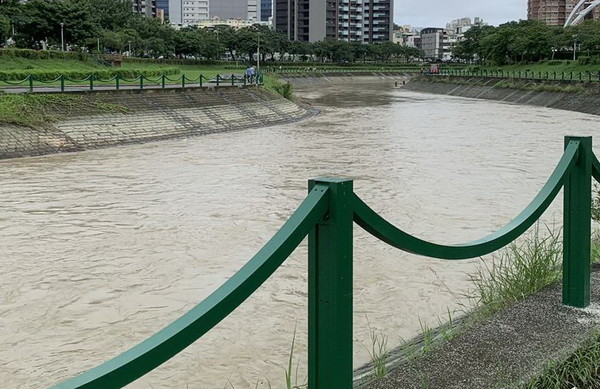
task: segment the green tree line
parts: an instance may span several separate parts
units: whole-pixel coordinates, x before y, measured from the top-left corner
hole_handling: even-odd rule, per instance
[[[307,42],[290,42],[285,35],[274,31],[263,25],[256,25],[236,30],[226,25],[203,29],[192,26],[176,29],[167,23],[132,12],[132,1],[112,0],[31,0],[24,2],[17,0],[0,0],[0,43],[6,42],[10,38],[18,48],[39,48],[42,41],[59,50],[63,40],[72,50],[101,51],[122,52],[131,50],[133,56],[193,57],[214,60],[226,56],[231,59],[252,58],[260,50],[261,60],[275,59],[276,53],[284,56],[278,60],[315,60],[341,62],[372,61],[407,61],[412,58],[422,56],[420,50],[395,44],[389,42],[371,45],[339,41]]]
[[[577,54],[588,58],[600,55],[600,22],[590,20],[576,26],[571,26],[564,28],[560,26],[548,26],[539,21],[521,20],[503,24],[497,27],[491,26],[475,26],[465,32],[463,41],[459,42],[453,49],[453,56],[459,60],[497,65],[504,65],[512,63],[533,62],[544,60],[565,59],[573,57],[573,49],[575,48]]]

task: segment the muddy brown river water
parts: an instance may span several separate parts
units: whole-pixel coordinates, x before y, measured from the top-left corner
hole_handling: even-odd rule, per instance
[[[444,96],[420,94],[394,88],[392,79],[365,79],[351,83],[341,79],[299,86],[295,92],[321,110],[321,114],[303,122],[281,126],[78,153],[1,161],[0,168],[0,380],[2,388],[45,388],[108,359],[149,337],[202,300],[237,270],[272,236],[305,196],[308,178],[334,176],[354,178],[356,192],[380,213],[406,231],[442,243],[457,243],[476,239],[499,228],[522,210],[542,186],[562,153],[564,135],[596,135],[600,118],[578,113]],[[276,273],[234,313],[185,351],[128,388],[251,388],[284,387],[284,373],[295,328],[300,380],[306,375],[306,241]],[[369,328],[386,333],[391,347],[419,332],[420,322],[435,327],[439,317],[467,302],[463,295],[470,287],[468,275],[478,267],[480,259],[454,262],[428,259],[406,254],[375,240],[357,227],[355,231],[355,366],[368,362]],[[543,218],[547,223],[560,220],[560,201],[556,201]]]

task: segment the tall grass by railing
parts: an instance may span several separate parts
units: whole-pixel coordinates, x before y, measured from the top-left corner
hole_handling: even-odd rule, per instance
[[[424,241],[399,229],[381,217],[353,192],[353,181],[340,179],[318,179],[309,181],[309,194],[300,206],[267,244],[232,277],[212,294],[183,316],[153,336],[128,351],[97,367],[53,387],[57,389],[92,388],[120,388],[142,376],[171,358],[207,332],[228,315],[258,288],[281,265],[308,234],[308,387],[315,389],[351,389],[353,384],[352,352],[353,292],[353,223],[355,222],[372,235],[397,248],[419,255],[443,259],[457,260],[482,256],[508,245],[534,224],[564,187],[563,258],[563,304],[582,308],[590,304],[591,177],[600,181],[600,163],[592,151],[591,137],[565,137],[565,152],[545,185],[526,208],[503,228],[479,240],[459,245],[442,245]],[[374,342],[374,350],[378,353],[378,343]]]
[[[105,78],[98,77],[95,73],[92,73],[82,78],[72,78],[62,74],[53,79],[47,80],[38,80],[35,74],[30,74],[21,80],[13,81],[0,77],[0,86],[4,84],[12,88],[19,87],[30,93],[36,92],[36,89],[44,88],[41,92],[48,92],[48,88],[62,92],[88,90],[93,92],[95,87],[101,86],[105,89],[113,88],[116,90],[122,89],[123,87],[139,89],[177,87],[185,88],[188,87],[205,87],[210,85],[219,86],[234,86],[254,84],[263,84],[263,75],[261,74],[255,77],[241,76],[236,76],[234,73],[229,76],[224,76],[218,75],[213,78],[206,77],[201,74],[195,78],[189,78],[184,74],[175,78],[170,77],[164,73],[155,78],[142,74],[129,78],[118,73],[111,77]]]

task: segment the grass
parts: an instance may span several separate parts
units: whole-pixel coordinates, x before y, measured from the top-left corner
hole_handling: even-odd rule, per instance
[[[7,123],[31,127],[40,126],[42,127],[50,123],[61,119],[60,111],[68,111],[76,107],[80,110],[83,106],[88,112],[96,112],[100,113],[111,112],[128,112],[125,107],[117,105],[98,102],[92,102],[79,95],[35,94],[0,94],[0,123]]]
[[[264,78],[264,87],[269,90],[280,95],[289,100],[293,99],[293,91],[291,83],[287,82],[282,82],[277,74],[267,74]]]
[[[546,234],[540,234],[539,224],[534,227],[530,235],[527,235],[520,243],[512,242],[504,251],[503,249],[489,266],[485,261],[475,274],[470,276],[475,288],[475,295],[480,306],[488,313],[494,312],[513,304],[561,278],[562,270],[562,248],[560,234],[550,228],[546,228]]]
[[[378,331],[372,328],[369,321],[368,316],[365,315],[370,336],[371,342],[370,347],[366,347],[370,356],[375,378],[381,378],[387,376],[387,365],[390,354],[390,350],[388,347],[388,338],[382,331]]]
[[[564,360],[550,362],[539,376],[520,386],[519,389],[553,389],[594,388],[600,387],[600,331],[596,330],[584,344],[570,356]]]

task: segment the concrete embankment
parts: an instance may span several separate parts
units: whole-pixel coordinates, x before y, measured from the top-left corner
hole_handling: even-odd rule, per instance
[[[521,82],[522,88],[516,88],[504,87],[505,83],[501,79],[489,78],[443,78],[433,77],[425,79],[421,77],[413,80],[406,84],[403,88],[414,91],[482,99],[494,100],[526,105],[530,105],[581,112],[600,116],[600,107],[598,103],[600,92],[596,84],[566,82],[544,81]]]
[[[560,281],[482,320],[476,321],[454,338],[446,341],[420,357],[412,358],[406,356],[406,350],[397,350],[391,355],[399,355],[399,361],[392,366],[388,375],[380,379],[372,378],[366,385],[359,385],[359,389],[416,389],[420,388],[443,389],[484,388],[517,388],[541,374],[551,361],[563,360],[585,345],[593,334],[597,333],[600,322],[600,265],[596,264],[592,266],[591,283],[591,305],[584,309],[565,306],[561,303],[562,291]],[[551,387],[567,387],[565,381],[562,386]]]
[[[35,128],[0,123],[0,159],[40,155],[70,151],[79,151],[119,145],[193,136],[221,132],[268,126],[292,122],[311,116],[314,112],[259,87],[228,87],[222,88],[175,89],[163,90],[120,91],[85,93],[85,98],[92,101],[96,106],[117,107],[123,112],[110,111],[105,113],[87,112],[85,107],[58,107],[56,113],[60,120]]]

